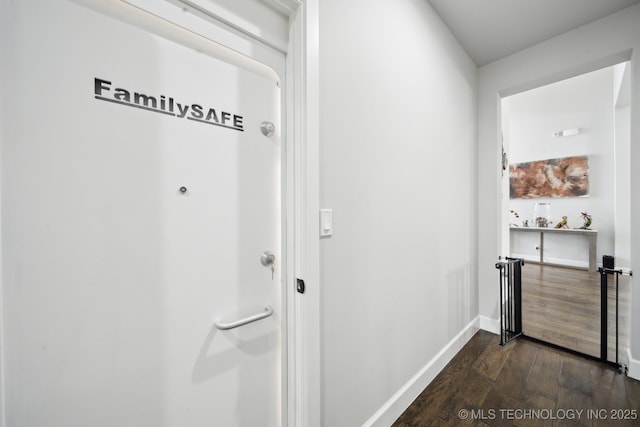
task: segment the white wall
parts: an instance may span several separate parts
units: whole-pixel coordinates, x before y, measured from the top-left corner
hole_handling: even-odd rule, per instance
[[[480,314],[495,320],[498,316],[498,289],[494,263],[501,250],[499,237],[502,225],[499,164],[499,139],[500,97],[513,94],[631,59],[632,105],[631,130],[631,141],[637,140],[640,136],[640,68],[637,61],[640,45],[640,4],[627,9],[485,66],[479,70],[478,136],[479,140],[478,169],[478,217],[481,225],[478,229],[478,269]],[[640,293],[636,292],[632,297],[631,344],[632,355],[636,360],[640,358]],[[640,224],[632,223],[630,231],[631,241],[631,267],[638,272],[640,268]],[[637,188],[631,190],[631,218],[640,216],[640,194]],[[632,144],[630,152],[630,164],[638,164],[640,160],[640,147]],[[640,169],[631,168],[631,182],[640,182]]]
[[[630,148],[631,144],[630,135],[631,124],[630,120],[631,116],[630,97],[631,92],[630,81],[630,68],[628,62],[614,67],[614,86],[615,108],[614,116],[615,130],[615,191],[614,195],[615,203],[615,245],[616,267],[629,267],[631,261],[630,246],[631,248],[630,233],[631,219],[630,215],[631,183],[629,179],[631,166],[630,159]]]
[[[475,196],[476,68],[426,2],[422,0],[383,1],[359,0],[355,1],[327,0],[320,3],[321,207],[334,209],[334,236],[321,241],[322,322],[324,425],[334,427],[363,425],[371,417],[478,315],[475,278]]]
[[[3,259],[2,255],[3,245],[0,244],[0,427],[5,427],[5,421],[4,398],[5,394],[4,383],[4,320],[2,283],[1,278],[3,274]],[[6,56],[11,44],[10,29],[13,27],[2,18],[7,16],[8,6],[7,1],[0,1],[0,60]],[[0,166],[2,163],[2,144],[4,136],[4,118],[5,104],[3,100],[6,96],[6,87],[8,83],[6,80],[5,73],[0,73]],[[3,225],[1,220],[2,204],[1,192],[3,185],[2,176],[0,172],[0,241],[1,243],[3,232]]]
[[[509,115],[509,158],[511,164],[539,160],[585,155],[589,157],[589,177],[590,185],[588,197],[543,198],[539,199],[510,199],[508,209],[519,213],[520,219],[516,221],[520,227],[525,219],[533,224],[534,206],[537,201],[551,203],[552,227],[564,216],[568,217],[568,226],[575,229],[583,224],[580,212],[587,212],[593,216],[592,229],[598,230],[597,245],[597,259],[599,264],[603,254],[614,255],[614,169],[613,70],[611,66],[607,68],[508,97],[508,108],[502,113]],[[545,236],[544,261],[583,267],[587,267],[589,258],[587,238],[580,236],[562,236],[550,234]],[[535,249],[539,244],[539,236],[528,233],[514,233],[511,242],[511,255],[539,261],[539,254]],[[580,128],[579,135],[567,137],[554,137],[553,133],[560,130]]]

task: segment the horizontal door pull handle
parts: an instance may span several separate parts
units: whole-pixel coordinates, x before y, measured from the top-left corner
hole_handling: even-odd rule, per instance
[[[271,306],[267,305],[265,308],[265,312],[261,313],[242,319],[233,322],[227,323],[217,322],[214,324],[218,330],[227,330],[236,328],[271,316],[273,314],[273,310]]]

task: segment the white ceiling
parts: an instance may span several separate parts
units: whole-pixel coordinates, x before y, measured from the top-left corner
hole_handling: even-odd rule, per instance
[[[427,0],[449,28],[464,49],[478,66],[484,65],[616,12],[640,2],[640,0]]]

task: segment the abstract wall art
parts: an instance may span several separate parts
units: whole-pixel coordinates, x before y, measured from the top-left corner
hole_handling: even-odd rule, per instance
[[[515,199],[569,197],[577,197],[589,195],[589,164],[587,156],[570,157],[544,160],[513,164],[509,165],[510,181],[510,198]]]

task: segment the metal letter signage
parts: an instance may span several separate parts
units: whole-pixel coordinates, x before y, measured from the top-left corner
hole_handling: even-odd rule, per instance
[[[198,104],[183,104],[176,102],[174,98],[161,95],[159,97],[151,96],[142,93],[134,92],[121,88],[111,88],[112,82],[94,77],[94,95],[95,99],[142,109],[181,118],[243,132],[243,116],[223,111],[218,112],[213,108],[205,108]]]

